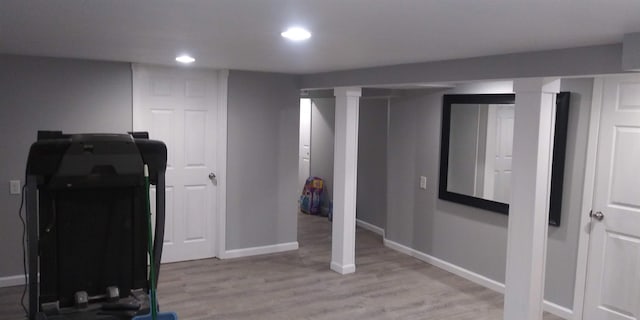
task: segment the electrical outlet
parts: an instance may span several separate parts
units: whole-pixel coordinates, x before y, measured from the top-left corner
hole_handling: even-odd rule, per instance
[[[427,178],[424,176],[420,176],[420,189],[426,190],[427,186]]]
[[[10,194],[20,194],[21,192],[21,185],[20,180],[11,180],[9,181],[10,187]]]

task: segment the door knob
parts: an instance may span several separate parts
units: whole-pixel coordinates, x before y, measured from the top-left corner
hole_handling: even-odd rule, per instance
[[[211,172],[210,172],[208,176],[210,180],[211,179],[212,180],[216,178],[216,177],[215,173]]]
[[[604,218],[604,214],[602,212],[598,211],[594,213],[593,211],[591,212],[590,213],[590,217],[594,218],[599,221],[602,221]]]

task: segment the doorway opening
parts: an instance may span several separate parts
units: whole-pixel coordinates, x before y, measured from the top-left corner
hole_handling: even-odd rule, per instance
[[[334,124],[335,101],[331,91],[313,92],[300,98],[299,153],[298,178],[298,241],[303,255],[307,252],[313,255],[318,263],[328,266],[331,259],[331,237],[332,223],[328,217],[331,211],[332,189],[333,184]],[[322,180],[322,194],[317,194],[319,185],[305,187],[307,180],[312,177]]]
[[[299,212],[298,239],[301,247],[314,244],[314,239],[306,239],[311,227],[316,235],[321,234],[331,239],[331,225],[326,216],[332,214],[334,167],[334,151],[336,100],[331,89],[305,92],[300,100],[299,180],[299,189],[302,193],[305,179],[309,177],[317,177],[322,179],[324,184],[323,196],[319,216],[313,216]],[[386,94],[360,98],[358,145],[358,170],[356,214],[357,231],[356,240],[356,252],[358,248],[358,238],[366,235],[360,233],[373,232],[372,237],[382,237],[386,223],[387,145],[388,117],[391,97]],[[326,231],[321,233],[317,227]],[[325,249],[330,253],[331,247]]]

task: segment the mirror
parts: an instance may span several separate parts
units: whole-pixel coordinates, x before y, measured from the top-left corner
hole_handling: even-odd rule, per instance
[[[439,198],[505,214],[508,214],[511,185],[511,155],[513,142],[515,94],[474,94],[472,95],[444,95],[443,106]],[[570,92],[562,92],[557,95],[556,104],[556,115],[552,170],[549,224],[559,227],[560,223],[565,154]]]

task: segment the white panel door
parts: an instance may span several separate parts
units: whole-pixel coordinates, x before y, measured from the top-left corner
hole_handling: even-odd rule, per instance
[[[310,174],[310,148],[311,126],[311,99],[305,98],[300,100],[300,116],[299,149],[299,190],[301,192],[305,182]]]
[[[509,203],[510,199],[512,164],[513,136],[514,130],[514,105],[489,105],[488,112],[486,158],[485,174],[484,197],[498,202]]]
[[[640,318],[640,77],[636,76],[606,78],[603,83],[602,110],[598,142],[593,212],[602,213],[601,219],[595,216],[591,218],[591,225],[585,298],[584,319],[591,320],[627,320]]]
[[[166,225],[162,261],[169,262],[208,258],[215,256],[216,188],[216,126],[218,107],[218,79],[215,71],[140,65],[134,65],[134,131],[148,131],[151,139],[162,140],[167,146],[168,155],[166,177]],[[155,200],[151,209],[155,212]]]

